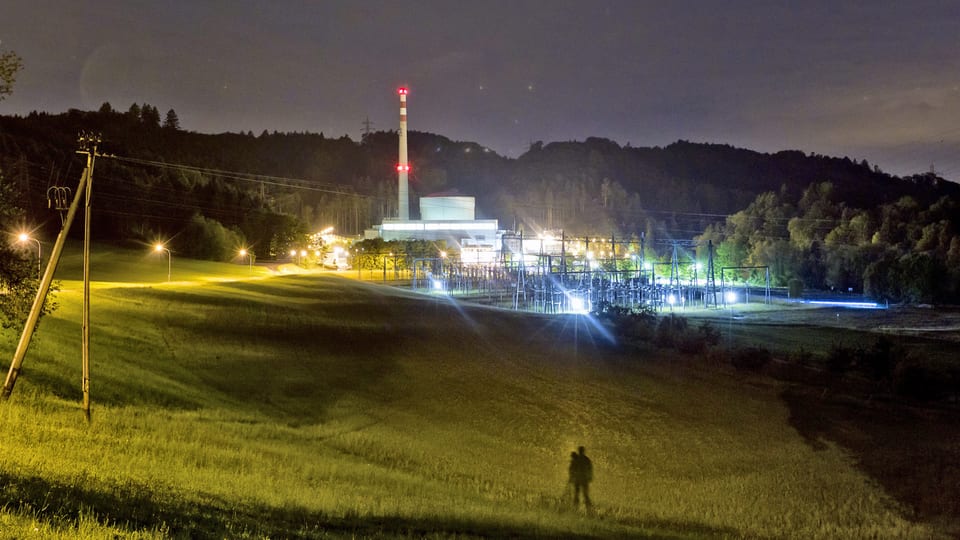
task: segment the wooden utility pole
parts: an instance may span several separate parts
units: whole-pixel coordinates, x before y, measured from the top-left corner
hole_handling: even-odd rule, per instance
[[[92,176],[94,148],[93,156],[88,152],[88,163],[82,174],[75,196],[70,206],[61,231],[57,238],[53,248],[45,271],[39,285],[38,290],[25,324],[1,392],[0,398],[7,400],[12,392],[21,369],[22,364],[40,316],[67,237],[78,208],[81,197],[89,193],[87,187]],[[81,144],[85,143],[87,137],[81,134]],[[86,373],[84,379],[85,383],[87,379]],[[87,405],[86,412],[90,410]]]
[[[90,372],[89,345],[90,321],[90,277],[89,273],[90,257],[90,235],[92,216],[92,192],[93,172],[96,155],[97,147],[101,140],[99,136],[81,135],[80,139],[81,149],[77,151],[86,155],[88,175],[85,199],[85,213],[83,259],[83,277],[84,283],[82,313],[82,382],[83,402],[82,406],[86,419],[90,421],[90,398],[89,394]]]

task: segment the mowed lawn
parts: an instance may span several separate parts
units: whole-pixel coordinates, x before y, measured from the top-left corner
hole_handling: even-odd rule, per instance
[[[173,283],[164,283],[166,267],[147,285],[114,275],[92,293],[92,423],[86,423],[80,408],[80,283],[66,280],[57,298],[61,308],[42,321],[11,399],[0,405],[0,538],[123,538],[560,537],[937,538],[933,525],[908,521],[895,501],[857,468],[854,458],[827,440],[812,444],[790,426],[778,383],[746,379],[698,360],[657,353],[617,353],[587,316],[548,317],[456,304],[441,296],[422,296],[333,275],[245,276],[233,264],[226,279],[199,279],[221,267],[196,262],[192,276],[178,280],[175,258]],[[571,508],[567,479],[569,453],[582,444],[594,462],[593,513]],[[18,335],[3,331],[3,372],[8,367]]]

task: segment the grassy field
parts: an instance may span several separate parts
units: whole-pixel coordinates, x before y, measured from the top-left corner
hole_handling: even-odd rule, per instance
[[[42,321],[12,398],[0,406],[0,538],[323,538],[360,537],[915,538],[949,537],[953,523],[918,519],[865,470],[845,447],[800,429],[782,384],[759,378],[744,378],[719,367],[653,352],[629,355],[611,350],[602,332],[583,316],[548,317],[456,305],[441,297],[425,297],[332,275],[268,275],[266,270],[174,259],[173,282],[165,284],[166,266],[157,257],[110,250],[93,261],[92,330],[92,423],[86,423],[80,410],[80,290],[76,257],[63,261],[59,310]],[[567,456],[581,444],[594,461],[593,513],[571,507],[566,479]],[[11,358],[17,335],[5,330],[0,341],[4,358]]]

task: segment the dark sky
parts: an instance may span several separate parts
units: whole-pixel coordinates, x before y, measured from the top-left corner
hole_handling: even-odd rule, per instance
[[[210,133],[226,131],[310,131],[359,139],[366,117],[381,131],[398,128],[396,86],[409,85],[409,128],[477,142],[512,158],[524,152],[532,141],[580,140],[595,135],[635,146],[664,146],[678,139],[723,143],[764,151],[791,149],[867,160],[896,175],[935,169],[948,178],[960,179],[960,2],[954,1],[602,1],[291,1],[3,0],[0,6],[0,49],[17,51],[26,64],[10,97],[0,103],[0,114],[24,114],[34,110],[61,112],[69,108],[96,109],[106,100],[121,111],[135,102],[176,110],[184,129]]]

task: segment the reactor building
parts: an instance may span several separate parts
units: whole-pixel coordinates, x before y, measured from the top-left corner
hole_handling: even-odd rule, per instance
[[[407,88],[399,88],[400,108],[398,171],[398,218],[384,218],[383,223],[366,232],[365,236],[369,238],[379,237],[386,241],[397,240],[414,240],[445,241],[450,249],[459,249],[463,263],[489,264],[498,259],[503,231],[499,230],[498,219],[477,220],[475,212],[475,199],[471,196],[464,196],[453,193],[441,193],[420,197],[420,220],[410,220],[409,204],[408,176],[411,169],[408,159],[407,144]]]

